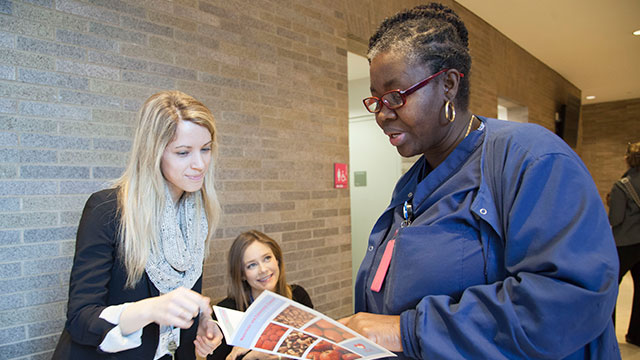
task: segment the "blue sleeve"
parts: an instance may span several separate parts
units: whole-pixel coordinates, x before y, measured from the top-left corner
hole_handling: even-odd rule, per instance
[[[496,205],[502,213],[503,240],[497,238],[503,248],[497,265],[505,275],[490,284],[468,287],[458,302],[447,296],[430,296],[423,298],[417,307],[401,313],[401,332],[405,355],[420,359],[442,358],[489,359],[512,359],[517,358],[560,359],[575,353],[599,337],[611,323],[611,317],[617,294],[618,261],[615,246],[604,207],[589,173],[580,161],[568,154],[556,153],[541,156],[527,163],[504,164],[509,171],[500,177]]]

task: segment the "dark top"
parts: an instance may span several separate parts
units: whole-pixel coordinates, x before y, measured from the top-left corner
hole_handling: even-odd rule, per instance
[[[159,340],[159,328],[157,324],[151,323],[143,328],[141,345],[135,348],[115,353],[104,353],[98,348],[107,334],[115,325],[98,317],[102,311],[109,306],[132,302],[159,295],[159,291],[145,273],[133,289],[125,288],[127,276],[124,265],[117,256],[118,246],[120,239],[118,231],[119,221],[117,214],[117,189],[106,189],[93,194],[88,199],[82,214],[77,233],[75,254],[70,278],[67,320],[52,359],[153,359]],[[190,329],[180,330],[180,346],[176,352],[176,359],[195,359],[194,342],[198,324],[197,318]],[[202,276],[191,289],[201,293]]]
[[[612,188],[610,193],[609,208],[609,219],[617,246],[627,246],[640,243],[640,209],[631,197],[627,196],[618,181]],[[640,194],[640,169],[636,168],[631,168],[622,176],[629,178],[629,182],[634,188],[636,193]]]
[[[313,305],[309,295],[306,291],[302,286],[291,284],[292,295],[292,299],[297,302],[302,304],[313,309]],[[224,360],[231,351],[234,346],[227,345],[225,340],[223,340],[219,347],[215,350],[213,354],[207,357],[208,360]],[[228,309],[238,310],[236,302],[233,298],[228,297],[216,304],[221,307],[230,308]],[[215,320],[215,312],[213,316]]]

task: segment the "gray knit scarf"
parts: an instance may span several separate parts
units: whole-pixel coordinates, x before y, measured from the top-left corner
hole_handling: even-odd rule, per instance
[[[166,200],[160,226],[160,240],[157,248],[151,250],[145,269],[148,276],[161,294],[167,293],[181,286],[191,289],[202,273],[205,240],[208,233],[208,222],[203,208],[197,209],[196,198],[201,205],[203,203],[201,191],[190,193],[185,192],[176,209],[167,185],[165,192]],[[200,220],[196,219],[199,212]]]

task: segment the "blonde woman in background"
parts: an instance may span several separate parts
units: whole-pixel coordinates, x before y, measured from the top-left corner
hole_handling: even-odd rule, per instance
[[[202,269],[220,212],[218,200],[214,186],[214,169],[212,163],[217,147],[214,119],[211,113],[201,102],[179,91],[165,91],[153,95],[142,105],[128,165],[122,177],[115,182],[115,187],[92,194],[86,203],[77,233],[76,249],[70,280],[67,320],[53,357],[59,359],[169,359],[174,352],[176,359],[194,359],[197,355],[203,357],[212,352],[222,340],[222,334],[211,318],[209,299],[200,294],[202,286]]]

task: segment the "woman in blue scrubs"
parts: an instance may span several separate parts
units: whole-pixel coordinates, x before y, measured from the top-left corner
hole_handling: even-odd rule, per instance
[[[355,283],[355,314],[341,321],[403,357],[421,359],[620,359],[619,350],[611,318],[617,295],[618,261],[607,215],[589,172],[578,156],[558,137],[538,125],[511,123],[475,115],[468,109],[471,68],[467,29],[458,15],[444,5],[433,3],[406,10],[384,20],[369,42],[371,97],[364,99],[365,107],[376,116],[377,123],[403,157],[422,156],[397,183],[390,204],[375,224]]]

